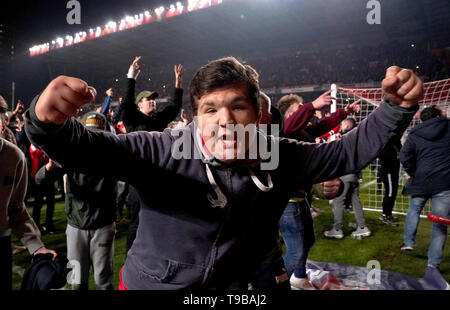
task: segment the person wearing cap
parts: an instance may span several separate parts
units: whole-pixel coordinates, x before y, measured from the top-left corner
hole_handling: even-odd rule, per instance
[[[90,266],[92,264],[96,288],[102,290],[113,290],[113,269],[115,229],[117,186],[117,181],[113,179],[66,170],[57,166],[51,159],[48,164],[41,168],[36,175],[37,182],[52,182],[65,173],[67,174],[66,182],[65,209],[67,216],[67,227],[66,231],[67,241],[67,256],[72,265],[72,290],[88,290]],[[89,130],[95,132],[107,131],[107,119],[103,114],[96,112],[88,112],[83,117],[81,123]]]
[[[40,232],[27,210],[24,201],[27,185],[27,167],[24,155],[17,146],[1,138],[0,139],[0,291],[12,290],[12,261],[11,238],[11,229],[19,235],[23,244],[27,247],[29,253],[33,255],[51,253],[55,259],[56,253],[52,250],[47,249],[41,240]],[[8,105],[0,95],[0,135],[5,127],[5,113]]]
[[[142,67],[139,63],[141,56],[138,56],[131,64],[127,75],[128,79],[128,86],[126,95],[122,103],[122,120],[127,133],[138,131],[163,131],[177,116],[181,111],[183,91],[182,87],[183,67],[179,65],[174,66],[175,80],[175,87],[173,100],[166,103],[161,109],[156,109],[156,99],[160,95],[156,92],[147,90],[141,91],[134,99],[136,79],[140,73]],[[127,241],[127,250],[129,250],[136,236],[137,227],[139,223],[139,217],[140,207],[139,196],[135,188],[130,185],[127,206],[130,212],[129,216],[130,222]]]
[[[128,85],[126,94],[122,104],[122,120],[125,125],[127,132],[142,131],[163,131],[171,121],[175,119],[181,110],[183,93],[182,82],[183,69],[181,65],[174,66],[175,80],[175,87],[173,99],[157,110],[156,103],[156,99],[160,96],[156,91],[142,90],[135,98],[135,90],[136,78],[140,75],[141,67],[138,62],[142,57],[136,57],[129,69],[127,76]]]

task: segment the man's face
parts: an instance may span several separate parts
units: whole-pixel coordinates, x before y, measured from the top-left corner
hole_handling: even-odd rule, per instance
[[[156,105],[156,103],[155,99],[149,98],[144,98],[138,103],[138,107],[140,111],[140,112],[146,115],[151,115],[155,109]]]
[[[252,138],[250,133],[246,131],[242,137],[242,131],[233,130],[233,125],[242,125],[241,128],[251,124],[255,129],[259,122],[261,115],[260,111],[257,113],[249,97],[248,91],[246,87],[242,85],[230,85],[215,90],[201,97],[198,101],[197,121],[199,130],[207,149],[217,158],[224,162],[234,162],[238,159],[238,155],[247,152]]]
[[[299,103],[295,102],[296,103],[292,103],[286,111],[285,114],[285,119],[287,119],[294,113],[299,109],[300,105]]]

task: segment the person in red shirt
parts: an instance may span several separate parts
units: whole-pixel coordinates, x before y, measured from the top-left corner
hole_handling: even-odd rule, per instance
[[[31,163],[30,176],[30,192],[34,198],[32,216],[36,224],[43,234],[52,234],[56,231],[53,225],[53,220],[55,201],[54,186],[53,182],[36,183],[35,177],[38,170],[49,162],[49,158],[40,150],[31,143],[30,148]],[[43,204],[44,197],[46,197],[46,203],[47,207],[46,212],[45,225],[41,226],[40,223],[41,211]]]

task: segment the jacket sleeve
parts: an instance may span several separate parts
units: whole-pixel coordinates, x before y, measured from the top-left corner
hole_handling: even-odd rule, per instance
[[[135,103],[135,86],[136,82],[134,79],[128,78],[127,81],[127,90],[126,94],[122,103],[122,120],[125,125],[125,126],[136,125],[136,123],[139,118],[139,113],[137,107]]]
[[[400,161],[405,170],[410,176],[414,176],[416,168],[416,156],[414,142],[410,139],[412,138],[408,138],[405,143],[401,149],[400,154]]]
[[[27,166],[24,157],[22,157],[16,169],[16,177],[13,190],[8,208],[8,212],[9,224],[13,231],[20,236],[20,240],[27,248],[30,254],[33,254],[35,251],[44,246],[40,238],[41,236],[38,228],[33,220],[28,213],[24,202],[27,185]]]
[[[329,116],[324,118],[317,123],[313,125],[309,126],[306,127],[305,130],[308,134],[313,139],[322,135],[328,132],[334,128],[344,120],[347,116],[347,114],[344,109],[338,109],[338,110]]]
[[[286,181],[295,188],[305,186],[348,174],[357,172],[361,170],[377,157],[384,146],[392,137],[401,135],[407,127],[419,106],[407,109],[385,101],[353,130],[348,133],[338,140],[329,143],[317,144],[308,143],[287,139],[280,139],[280,168],[282,175],[286,175]]]
[[[63,176],[64,172],[65,171],[61,168],[57,167],[50,171],[46,170],[46,165],[43,165],[37,172],[35,176],[35,182],[38,184],[42,184],[46,182],[51,182],[55,181],[58,177]]]
[[[25,115],[25,129],[30,140],[47,154],[51,158],[67,171],[72,171],[109,177],[128,182],[134,181],[138,182],[146,177],[144,172],[158,167],[163,168],[170,158],[172,137],[169,133],[151,132],[139,132],[117,135],[107,132],[95,132],[87,130],[84,126],[71,117],[64,125],[41,123],[35,114],[35,106],[38,96],[32,102]]]
[[[161,109],[156,111],[153,117],[158,122],[167,126],[170,122],[174,120],[180,112],[182,104],[183,89],[181,88],[175,88],[174,91],[174,95],[172,100],[165,104],[164,105]]]
[[[110,106],[110,104],[112,100],[111,96],[108,96],[105,102],[105,103],[102,108],[100,113],[106,116],[107,113],[106,113]]]
[[[284,135],[289,136],[299,132],[303,130],[307,125],[309,120],[312,116],[314,112],[314,108],[311,102],[298,107],[300,108],[295,112],[287,119],[284,122]]]

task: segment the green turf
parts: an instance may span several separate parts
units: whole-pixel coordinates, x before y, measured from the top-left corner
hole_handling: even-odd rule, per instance
[[[372,232],[371,236],[360,240],[356,240],[350,237],[351,232],[355,229],[349,225],[356,225],[354,214],[345,212],[344,217],[344,224],[343,231],[345,236],[342,240],[324,238],[323,231],[331,229],[333,222],[333,213],[327,201],[319,200],[312,203],[322,211],[318,217],[314,219],[316,242],[310,252],[309,259],[316,261],[323,261],[362,266],[367,266],[368,261],[375,260],[379,261],[381,269],[397,272],[417,277],[422,277],[427,265],[427,254],[430,238],[432,224],[426,219],[421,219],[416,238],[416,243],[415,250],[410,252],[400,251],[399,247],[402,243],[402,239],[405,217],[401,215],[396,215],[399,219],[399,226],[396,227],[382,224],[379,219],[380,213],[372,211],[365,211],[366,224]],[[441,272],[448,282],[450,282],[450,248],[447,246],[444,253],[444,259],[440,267]]]
[[[367,224],[372,232],[372,236],[359,240],[355,240],[350,237],[350,232],[355,229],[347,224],[356,222],[352,213],[344,213],[344,230],[345,236],[342,240],[326,239],[323,235],[323,231],[328,230],[333,222],[333,215],[331,209],[328,205],[328,201],[314,201],[314,206],[319,208],[322,212],[314,221],[316,236],[316,242],[310,251],[309,259],[316,261],[340,263],[361,266],[366,266],[369,261],[378,260],[382,269],[393,271],[417,277],[422,277],[427,264],[427,252],[431,230],[431,223],[426,219],[421,220],[416,240],[416,249],[412,252],[403,252],[399,250],[402,239],[404,216],[399,216],[400,225],[396,227],[384,225],[378,219],[380,212],[365,212]],[[66,220],[63,202],[57,202],[55,208],[54,223],[57,233],[43,236],[43,240],[47,247],[66,255],[66,238],[65,234]],[[118,289],[119,277],[119,271],[123,264],[125,259],[127,230],[128,222],[117,224],[117,232],[115,241],[114,287]],[[13,255],[13,263],[25,269],[30,262],[31,258],[27,251]],[[447,245],[444,255],[441,271],[444,277],[450,282],[450,249]],[[21,277],[14,273],[13,278],[13,290],[20,290]],[[91,273],[89,288],[95,290],[95,284]],[[45,214],[45,206],[41,214],[43,221]],[[18,238],[13,238],[14,243],[19,243]],[[32,209],[28,209],[31,215]],[[65,288],[70,289],[69,284]]]

